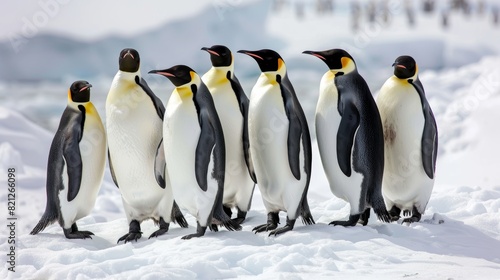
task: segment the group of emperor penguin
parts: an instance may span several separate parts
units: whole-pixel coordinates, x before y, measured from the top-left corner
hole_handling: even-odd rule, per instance
[[[106,101],[106,128],[90,99],[91,83],[76,80],[69,88],[67,105],[50,148],[46,184],[47,200],[45,212],[31,233],[35,235],[57,220],[67,239],[91,239],[92,232],[79,230],[75,222],[90,213],[95,203],[103,178],[107,157],[112,178],[121,195],[129,230],[117,242],[136,241],[142,237],[141,222],[151,218],[159,228],[148,237],[156,237],[167,233],[171,221],[185,228],[188,224],[181,209],[196,217],[197,231],[181,238],[186,239],[203,236],[207,228],[216,232],[222,226],[231,231],[240,230],[250,208],[255,186],[259,188],[267,216],[266,223],[254,227],[253,231],[278,235],[293,229],[297,218],[301,217],[304,224],[315,224],[308,204],[307,195],[311,179],[312,155],[311,138],[306,117],[288,76],[284,59],[271,49],[237,51],[256,60],[261,73],[248,98],[234,73],[234,56],[225,45],[201,48],[210,54],[212,68],[201,77],[191,67],[180,65],[148,72],[166,77],[175,87],[165,107],[141,76],[139,53],[133,49],[123,49],[119,56],[119,69],[112,82]],[[315,118],[315,126],[321,161],[332,193],[350,204],[350,213],[347,221],[333,221],[329,224],[345,226],[367,225],[372,208],[380,221],[411,223],[420,221],[433,190],[438,143],[438,137],[435,119],[418,76],[418,66],[411,56],[400,56],[393,62],[394,74],[383,85],[375,101],[352,56],[342,48],[324,51],[303,51],[322,60],[330,68],[321,79]],[[286,212],[286,224],[278,228],[280,211]]]

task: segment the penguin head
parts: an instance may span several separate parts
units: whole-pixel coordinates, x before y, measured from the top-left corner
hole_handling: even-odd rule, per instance
[[[394,67],[394,74],[397,78],[402,79],[414,79],[415,77],[418,73],[418,68],[415,60],[410,56],[405,55],[403,56],[399,56],[395,61],[392,66]]]
[[[238,53],[242,53],[250,56],[254,58],[258,64],[261,71],[264,72],[282,72],[286,71],[285,63],[281,56],[273,50],[267,49],[263,49],[257,51],[239,50]]]
[[[233,60],[231,52],[226,46],[220,45],[215,45],[209,48],[205,47],[204,46],[201,50],[207,51],[210,55],[211,62],[213,67],[226,67],[231,66]]]
[[[180,87],[190,83],[196,80],[197,73],[189,67],[185,65],[177,65],[170,68],[162,70],[152,70],[147,73],[152,74],[158,74],[167,77],[176,87]]]
[[[356,70],[356,65],[354,60],[350,54],[346,51],[342,49],[330,49],[332,50],[320,51],[304,51],[303,54],[309,54],[318,57],[326,63],[330,70],[336,72],[341,75],[343,74],[347,74],[351,72]]]
[[[89,102],[90,100],[90,87],[93,87],[90,83],[86,81],[80,80],[81,81],[76,81],[70,86],[69,93],[69,97],[70,101],[78,103],[82,103]]]
[[[119,63],[119,71],[134,73],[138,71],[140,66],[140,58],[139,54],[135,49],[128,48],[124,49],[120,52]]]

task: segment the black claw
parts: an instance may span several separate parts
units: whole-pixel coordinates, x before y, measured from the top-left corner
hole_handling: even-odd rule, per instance
[[[199,237],[204,236],[204,235],[206,231],[207,227],[204,227],[200,226],[199,222],[197,222],[197,231],[196,233],[187,235],[182,237],[183,240],[188,240],[194,237]]]
[[[252,231],[255,231],[255,233],[272,230],[276,229],[279,222],[279,215],[280,214],[271,212],[269,213],[268,214],[268,220],[266,224],[260,225],[254,228]]]
[[[269,236],[273,236],[272,235],[276,236],[280,234],[284,233],[288,231],[291,231],[294,227],[295,221],[297,220],[289,220],[287,216],[287,221],[285,226],[281,228],[279,228],[270,232]]]
[[[350,215],[348,220],[346,221],[333,221],[329,223],[329,225],[340,226],[348,227],[355,226],[357,223],[361,215],[362,214],[357,214],[355,215]]]
[[[132,220],[130,223],[129,228],[129,232],[118,239],[117,244],[122,241],[124,241],[124,243],[126,243],[130,241],[136,241],[141,238],[142,234],[142,233],[140,230],[140,225],[138,221],[136,220]]]
[[[79,231],[77,226],[75,222],[71,227],[70,229],[64,229],[63,227],[63,231],[66,238],[71,239],[85,239],[89,238],[92,239],[91,235],[93,235],[95,234],[89,231]]]
[[[150,239],[153,237],[157,237],[162,235],[168,232],[169,228],[169,223],[165,222],[163,218],[164,217],[160,217],[159,223],[160,229],[154,232],[150,235],[148,239]]]

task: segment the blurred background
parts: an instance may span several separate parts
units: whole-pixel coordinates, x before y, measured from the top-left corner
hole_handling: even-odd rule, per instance
[[[170,82],[160,77],[148,75],[149,70],[169,67],[178,64],[187,64],[202,75],[211,67],[208,54],[199,49],[216,44],[225,44],[234,52],[237,74],[248,96],[260,70],[252,59],[235,52],[240,49],[255,49],[270,48],[279,52],[286,62],[290,77],[312,128],[320,80],[327,68],[325,64],[313,57],[300,54],[305,50],[345,49],[355,58],[360,73],[369,85],[374,96],[385,80],[392,75],[392,64],[396,57],[404,54],[414,56],[419,66],[422,81],[437,118],[443,143],[451,143],[460,136],[464,128],[459,125],[468,116],[458,106],[464,107],[466,96],[475,89],[466,87],[482,77],[489,81],[489,93],[498,94],[500,76],[499,71],[484,73],[476,69],[473,76],[462,73],[467,65],[479,65],[485,59],[499,56],[500,46],[499,0],[349,0],[194,0],[176,1],[90,0],[84,1],[62,0],[40,0],[36,1],[3,1],[0,10],[0,105],[17,111],[51,133],[56,131],[60,116],[66,105],[67,89],[74,80],[85,79],[92,83],[92,99],[105,122],[104,104],[109,87],[118,67],[118,56],[121,49],[128,47],[137,49],[141,56],[142,75],[165,104],[173,88]],[[440,153],[463,150],[474,138],[451,145],[441,145]],[[451,106],[460,97],[460,104]]]

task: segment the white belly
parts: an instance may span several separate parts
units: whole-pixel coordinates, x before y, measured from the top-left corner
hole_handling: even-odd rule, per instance
[[[301,180],[296,180],[291,171],[288,159],[288,154],[287,145],[289,122],[285,112],[282,98],[279,86],[272,86],[268,84],[264,86],[258,82],[262,79],[260,78],[252,92],[249,109],[249,135],[251,152],[258,184],[265,205],[268,212],[285,211],[290,211],[288,214],[294,215],[299,204],[306,184],[307,176],[304,171],[304,160],[302,144],[300,154]]]
[[[242,139],[243,129],[243,117],[236,96],[231,87],[229,80],[217,87],[209,87],[223,128],[226,151],[226,166],[223,201],[224,205],[237,206],[243,210],[247,210],[252,193],[254,184],[248,172],[244,156]]]
[[[106,107],[108,143],[114,171],[124,203],[133,209],[133,216],[140,215],[146,217],[154,214],[158,204],[165,192],[157,183],[154,170],[154,161],[158,146],[162,137],[162,123],[149,96],[145,94],[138,85],[123,85],[113,86],[108,95]]]
[[[75,221],[90,214],[94,206],[102,181],[105,169],[106,155],[106,137],[100,117],[95,114],[91,115],[87,114],[84,129],[84,133],[79,145],[82,162],[82,178],[79,191],[75,199],[70,202],[67,201],[68,189],[68,178],[66,164],[64,165],[63,178],[64,190],[59,192],[59,198],[62,216],[65,228],[69,228]]]
[[[420,98],[415,89],[410,85],[401,85],[394,77],[386,82],[382,88],[377,100],[384,129],[385,147],[385,164],[383,184],[383,195],[389,210],[394,204],[403,210],[412,210],[414,205],[423,213],[433,188],[434,181],[427,176],[423,168],[421,150],[421,141],[424,125],[424,118]]]
[[[361,189],[361,185],[363,178],[362,174],[356,173],[353,169],[350,177],[345,176],[338,163],[337,152],[337,135],[341,119],[340,115],[337,108],[338,98],[338,93],[332,79],[331,83],[321,82],[320,95],[317,106],[315,119],[317,140],[322,163],[326,175],[329,182],[332,193],[336,196],[350,203],[351,211],[352,214],[359,212]]]
[[[187,210],[191,215],[195,216],[202,226],[206,226],[207,219],[213,207],[218,187],[215,181],[211,179],[211,175],[213,168],[213,164],[209,165],[207,181],[208,187],[206,192],[201,189],[197,182],[195,174],[195,161],[196,149],[201,131],[196,110],[193,102],[189,100],[181,101],[176,94],[173,93],[167,106],[163,129],[165,145],[165,155],[170,182],[173,194],[176,201],[180,207]]]

